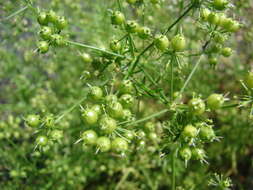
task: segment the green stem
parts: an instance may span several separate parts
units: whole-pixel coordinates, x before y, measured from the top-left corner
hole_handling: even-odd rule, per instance
[[[147,183],[151,190],[153,190],[157,189],[155,185],[154,186],[155,181],[150,178],[149,174],[146,170],[146,169],[143,168],[142,171],[144,176],[146,180],[144,180],[148,182]]]
[[[229,108],[236,107],[240,105],[239,103],[235,103],[233,104],[225,105],[221,107],[222,109]]]
[[[127,34],[128,39],[127,39],[129,42],[130,48],[131,56],[134,57],[135,46],[132,38],[130,34]]]
[[[168,109],[165,109],[161,111],[150,115],[141,119],[134,121],[133,122],[129,121],[119,123],[120,125],[123,124],[127,123],[126,126],[132,125],[146,121],[159,116],[164,114],[165,113],[169,111]]]
[[[125,182],[127,178],[130,173],[131,171],[132,173],[132,168],[129,168],[125,170],[124,174],[119,182],[115,188],[115,190],[118,190],[124,182],[124,180]]]
[[[138,62],[139,62],[140,57],[154,45],[154,42],[153,42],[145,48],[136,58],[131,64],[129,70],[127,74],[124,78],[124,79],[128,79],[129,77],[130,76],[131,76],[133,72],[136,67]]]
[[[145,68],[140,65],[137,66],[142,70],[142,71],[144,74],[149,80],[153,85],[157,87],[158,86],[154,79],[152,77],[145,69]]]
[[[139,61],[140,57],[152,47],[153,47],[154,43],[153,41],[152,43],[147,46],[136,58],[135,61],[132,62],[130,66],[129,71],[125,77],[124,79],[130,78],[128,77],[131,76],[133,72]],[[165,34],[167,34],[179,21],[189,13],[192,8],[194,8],[194,4],[192,4],[189,8],[170,25],[164,33]]]
[[[158,88],[159,88],[158,84],[156,82],[152,77],[145,69],[143,65],[138,65],[138,66],[147,78],[152,84]],[[161,96],[161,98],[162,98],[164,102],[168,103],[167,97],[166,96],[163,90],[160,90],[159,92]]]
[[[171,101],[173,101],[174,86],[174,76],[173,72],[174,68],[173,70],[174,66],[173,62],[174,60],[174,56],[173,54],[172,60],[170,62],[170,70],[171,68],[170,73],[170,89],[171,87],[170,92]]]
[[[192,10],[195,6],[193,3],[186,11],[173,22],[167,29],[163,34],[165,35],[166,34],[174,27],[177,23],[191,11],[191,8]]]
[[[126,34],[118,40],[116,41],[119,42],[126,38],[126,36],[127,38],[129,34]]]
[[[195,65],[187,79],[184,84],[180,91],[180,94],[182,94],[189,82],[196,71],[198,67],[199,66],[201,61],[204,56],[203,54],[202,54]]]
[[[121,0],[117,0],[117,3],[120,11],[122,11],[122,7],[120,1]]]
[[[176,188],[176,184],[175,169],[175,155],[176,151],[174,151],[172,155],[172,190],[175,190]]]
[[[87,97],[86,96],[84,97],[78,101],[72,106],[61,114],[55,121],[55,123],[58,123],[65,115],[70,113],[71,112],[84,101]]]
[[[91,49],[105,53],[111,55],[123,58],[125,58],[125,56],[111,52],[108,51],[100,48],[84,44],[77,42],[67,40],[66,42],[71,45],[73,45],[86,48]]]
[[[24,7],[23,7],[10,15],[2,19],[6,21],[7,20],[21,13],[27,9],[28,9],[29,6],[27,5]]]
[[[25,157],[25,153],[24,155],[22,149],[20,149],[19,145],[15,144],[11,139],[7,138],[6,138],[8,142],[12,145],[14,150],[13,149],[13,154],[14,152],[15,156],[19,155],[20,156],[28,163],[30,163],[26,156]]]

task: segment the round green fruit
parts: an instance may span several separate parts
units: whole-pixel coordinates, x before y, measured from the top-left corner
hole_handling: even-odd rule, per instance
[[[227,47],[226,47],[221,50],[221,54],[225,57],[230,57],[232,55],[233,51],[231,48]]]
[[[110,42],[110,49],[115,52],[118,52],[121,48],[121,44],[117,41],[119,40],[114,40]]]
[[[215,110],[221,108],[222,104],[224,103],[224,99],[223,95],[219,94],[211,94],[207,99],[207,105],[210,109]]]
[[[47,25],[48,23],[47,13],[45,12],[40,12],[37,18],[38,23],[41,25]]]
[[[213,0],[212,4],[215,9],[219,10],[223,10],[227,7],[228,3],[228,1],[226,0]]]
[[[143,26],[145,27],[139,27],[137,32],[139,37],[143,39],[146,39],[152,35],[151,32],[150,28]]]
[[[198,160],[204,160],[206,156],[205,151],[203,149],[199,148],[194,148],[192,151],[192,155],[193,159]]]
[[[107,134],[111,134],[117,127],[117,123],[116,120],[115,120],[112,118],[108,116],[103,116],[100,121],[99,123],[100,127],[100,128],[103,132]]]
[[[82,116],[86,124],[90,125],[94,125],[97,124],[98,120],[98,114],[95,110],[91,109],[86,109],[82,114]]]
[[[81,57],[83,61],[83,62],[88,64],[92,62],[93,61],[91,56],[89,56],[91,55],[87,53],[83,53],[82,52]]]
[[[154,43],[157,49],[161,50],[162,51],[166,50],[169,46],[169,42],[168,38],[164,35],[157,35],[155,38]]]
[[[110,116],[117,119],[121,119],[123,117],[124,113],[123,114],[123,109],[122,105],[118,102],[113,102],[109,104],[108,107],[108,111]]]
[[[47,115],[46,115],[44,119],[45,126],[48,128],[54,128],[55,126],[55,119],[53,115],[51,114]]]
[[[194,126],[189,124],[188,126],[187,124],[183,130],[182,134],[184,138],[194,138],[198,135],[198,131]]]
[[[154,132],[152,132],[148,134],[148,138],[153,141],[156,142],[158,139],[158,135]]]
[[[219,24],[220,20],[219,14],[215,13],[216,12],[211,12],[208,16],[207,20],[210,24],[215,25]]]
[[[185,49],[186,45],[186,41],[184,36],[180,34],[179,34],[175,36],[174,36],[171,41],[171,46],[174,51],[179,52],[183,51]]]
[[[200,15],[202,20],[207,21],[208,21],[208,18],[211,12],[209,9],[205,8],[203,10],[202,8]]]
[[[42,41],[38,42],[38,50],[39,52],[45,54],[43,53],[47,53],[49,49],[49,45],[47,41]]]
[[[246,76],[244,80],[245,83],[248,88],[252,89],[253,87],[253,72],[249,72]]]
[[[51,37],[52,33],[52,29],[51,28],[47,26],[43,26],[40,31],[39,33],[40,37],[44,40],[49,40]]]
[[[57,17],[56,22],[55,20],[55,25],[58,30],[62,30],[63,29],[67,26],[67,22],[65,18],[63,17]]]
[[[218,61],[216,57],[209,57],[208,61],[211,66],[216,66],[218,63]]]
[[[191,112],[195,115],[202,115],[205,111],[205,104],[203,100],[199,98],[194,98],[190,100],[188,104],[189,107]]]
[[[108,105],[114,102],[117,102],[118,100],[117,96],[113,94],[110,94],[106,96],[105,99],[105,103]]]
[[[123,114],[122,119],[128,121],[135,119],[134,118],[131,111],[128,109],[123,109]]]
[[[111,142],[109,138],[107,137],[100,137],[98,138],[96,143],[98,147],[101,152],[106,152],[110,150],[111,148]]]
[[[101,115],[102,111],[102,109],[100,105],[98,104],[96,104],[92,106],[91,109],[92,109],[99,115]]]
[[[119,89],[121,94],[131,94],[133,93],[135,89],[133,83],[129,80],[123,80],[120,85]]]
[[[119,100],[121,104],[122,104],[124,108],[131,108],[134,104],[134,99],[132,95],[128,94],[123,94],[120,98]]]
[[[185,147],[184,147],[179,150],[179,154],[181,157],[183,159],[187,161],[191,159],[192,153],[190,149],[191,148]]]
[[[125,22],[125,18],[124,14],[119,11],[115,11],[112,13],[111,20],[112,24],[115,25],[120,25],[124,23]]]
[[[88,131],[84,131],[81,136],[82,140],[83,138],[84,143],[88,145],[92,145],[96,144],[98,136],[97,138],[97,136],[96,132],[92,130],[86,130]]]
[[[38,127],[40,123],[40,116],[39,115],[31,114],[32,115],[28,115],[25,120],[28,125],[32,127]]]
[[[89,96],[90,98],[96,101],[101,100],[103,97],[103,91],[100,87],[96,86],[92,86],[90,89]]]
[[[50,137],[54,140],[58,140],[62,138],[63,138],[63,131],[59,130],[54,130],[50,132]]]
[[[204,141],[209,141],[207,142],[212,141],[214,140],[216,136],[215,137],[215,133],[211,126],[204,126],[200,128],[200,130],[199,134],[200,138]]]
[[[151,132],[155,131],[155,123],[151,121],[147,122],[146,122],[144,126],[145,130],[149,132]]]
[[[45,136],[38,136],[36,139],[36,143],[40,146],[46,146],[48,143],[48,138]]]
[[[132,20],[128,20],[130,21],[127,21],[126,26],[126,31],[129,33],[133,33],[138,32],[139,28],[139,26],[137,22]]]
[[[116,138],[112,141],[112,149],[116,151],[117,152],[123,152],[127,151],[128,147],[128,145],[127,141],[122,138],[118,137]]]
[[[54,23],[57,21],[57,17],[58,17],[54,11],[50,10],[47,14],[47,18],[49,22]]]
[[[128,139],[130,140],[134,139],[134,132],[130,131],[126,131],[128,132],[125,132],[124,136]]]
[[[51,41],[53,45],[57,46],[61,46],[65,44],[64,38],[59,34],[54,34],[52,35],[51,36]]]

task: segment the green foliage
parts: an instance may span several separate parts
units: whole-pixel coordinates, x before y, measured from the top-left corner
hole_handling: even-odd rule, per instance
[[[172,1],[156,0],[66,0],[38,1],[25,0],[0,3],[0,36],[1,40],[0,53],[0,152],[0,189],[129,189],[133,190],[146,189],[198,190],[215,189],[252,189],[252,138],[253,98],[252,49],[253,25],[250,12],[253,6],[251,1],[203,0]]]

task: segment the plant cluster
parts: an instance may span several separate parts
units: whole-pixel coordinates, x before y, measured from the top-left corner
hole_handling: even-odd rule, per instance
[[[249,159],[252,155],[251,126],[253,95],[253,72],[248,72],[249,66],[239,63],[252,61],[251,52],[246,51],[242,52],[235,47],[250,39],[250,23],[246,13],[250,6],[250,1],[243,4],[227,0],[185,0],[167,2],[163,0],[135,0],[93,1],[70,0],[36,1],[25,0],[23,7],[6,17],[0,18],[1,25],[0,36],[4,38],[0,52],[0,64],[4,66],[0,74],[0,101],[1,105],[0,140],[3,158],[0,158],[0,185],[5,189],[54,189],[150,189],[154,190],[163,189],[181,190],[192,189],[246,189],[251,187],[241,170],[244,166],[243,160],[247,166],[247,171],[252,171],[252,163]],[[4,15],[16,9],[19,0],[3,4]],[[37,47],[34,52],[34,41],[39,38]]]
[[[51,10],[48,12],[40,12],[37,18],[37,20],[41,28],[39,32],[39,35],[41,39],[38,43],[38,50],[40,53],[44,53],[48,52],[49,48],[50,45],[59,46],[61,46],[65,44],[64,38],[65,37],[60,34],[65,27],[67,26],[67,22],[65,18],[61,16],[55,15],[57,14],[53,11]]]

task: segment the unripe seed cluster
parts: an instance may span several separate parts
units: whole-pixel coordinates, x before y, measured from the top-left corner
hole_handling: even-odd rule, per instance
[[[186,45],[186,41],[184,35],[180,34],[178,34],[173,37],[172,36],[171,43],[168,39],[166,35],[162,35],[162,34],[154,36],[154,37],[150,28],[146,26],[141,26],[134,20],[125,20],[125,18],[124,14],[119,11],[114,11],[111,16],[111,23],[116,26],[119,26],[123,25],[126,32],[130,34],[135,34],[141,39],[146,40],[144,39],[149,39],[153,37],[154,39],[154,44],[158,50],[163,51],[168,50],[170,44],[171,46],[171,50],[176,52],[180,52],[185,50]],[[115,40],[113,40],[110,44],[110,49],[114,51],[118,51],[121,47],[119,42]]]
[[[87,96],[88,106],[85,108],[82,107],[81,112],[84,123],[84,127],[88,129],[82,132],[81,137],[78,141],[82,141],[85,146],[91,146],[95,147],[97,151],[105,152],[112,151],[124,154],[128,149],[129,143],[133,138],[135,133],[130,129],[125,128],[127,127],[122,128],[121,122],[128,122],[136,120],[132,111],[134,104],[134,99],[133,95],[134,89],[132,82],[128,80],[124,80],[119,87],[119,91],[118,95],[112,94],[105,95],[103,89],[98,86],[89,86],[89,92]]]
[[[65,18],[61,16],[58,16],[54,11],[50,10],[49,12],[40,12],[38,15],[37,20],[41,27],[40,32],[39,30],[39,35],[41,39],[38,43],[38,51],[41,53],[47,53],[51,45],[57,46],[61,46],[65,44],[64,36],[60,34],[63,29],[67,26],[67,22]]]
[[[47,149],[54,143],[56,142],[60,142],[63,137],[63,130],[58,127],[55,117],[51,114],[46,115],[43,117],[37,114],[29,114],[25,119],[26,125],[35,129],[38,130],[37,136],[36,139],[36,147],[38,147],[46,150]]]
[[[218,54],[223,56],[226,57],[230,57],[233,53],[232,49],[228,47],[224,47],[224,43],[225,43],[230,33],[232,33],[237,32],[240,28],[240,23],[237,21],[233,19],[228,17],[223,13],[215,11],[211,11],[211,10],[207,8],[203,8],[205,9],[202,9],[200,14],[201,18],[202,21],[208,23],[212,28],[213,26],[215,31],[212,36],[213,39],[211,43],[206,51],[209,57],[208,61],[211,66],[215,66],[218,64],[218,60],[214,54]],[[213,0],[211,3],[214,8],[219,11],[221,11],[225,9],[228,5],[228,1],[226,0]]]
[[[202,123],[196,123],[195,125],[189,124],[184,127],[182,131],[180,136],[183,141],[181,141],[181,147],[179,150],[179,154],[182,159],[187,163],[190,159],[198,160],[202,162],[206,162],[206,160],[205,160],[207,157],[203,148],[204,144],[207,143],[211,142],[217,139],[217,138],[213,129],[213,126],[204,122],[200,122]]]
[[[209,110],[213,111],[221,108],[225,100],[224,95],[214,93],[207,98],[206,102],[199,97],[195,97],[191,99],[188,103],[188,112],[191,116],[189,117],[196,117],[199,121],[193,124],[188,124],[182,127],[182,129],[180,132],[180,147],[178,153],[183,160],[187,163],[191,159],[198,160],[202,162],[206,162],[207,157],[204,150],[204,144],[212,142],[218,139],[213,128],[212,121],[210,120],[203,121],[201,118],[206,111]]]

